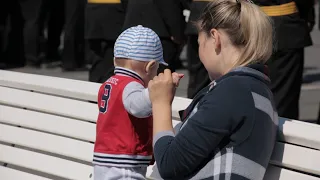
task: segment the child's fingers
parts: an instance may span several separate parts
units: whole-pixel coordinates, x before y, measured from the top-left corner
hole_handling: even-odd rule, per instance
[[[180,79],[184,77],[184,74],[178,74],[178,75]]]
[[[184,77],[184,74],[180,74],[175,72],[173,74],[172,72],[172,77],[175,78],[179,78],[180,79]]]
[[[179,74],[174,72],[173,74],[172,72],[172,76],[173,82],[177,87],[179,84],[180,79],[185,75],[183,74]]]

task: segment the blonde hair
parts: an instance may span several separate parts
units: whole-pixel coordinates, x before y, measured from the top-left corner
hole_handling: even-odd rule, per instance
[[[208,36],[212,28],[224,30],[227,34],[233,45],[241,49],[241,54],[235,66],[244,66],[256,62],[264,63],[271,57],[273,46],[273,36],[272,21],[268,16],[249,0],[215,0],[210,2],[204,10],[198,22],[200,31],[206,32]]]

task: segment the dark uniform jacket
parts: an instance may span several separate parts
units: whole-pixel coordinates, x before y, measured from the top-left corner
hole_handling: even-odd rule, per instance
[[[299,12],[288,15],[280,16],[271,16],[273,20],[275,30],[276,50],[283,50],[301,48],[312,45],[312,40],[308,28],[307,24],[308,16],[313,7],[313,0],[277,0],[254,0],[254,3],[260,6],[268,6],[283,5],[292,2],[296,4],[298,11]]]
[[[126,12],[126,16],[123,29],[126,29],[138,25],[142,25],[149,28],[153,30],[157,33],[160,38],[169,38],[172,36],[179,40],[183,38],[185,25],[185,19],[183,15],[183,3],[179,0],[127,0]]]
[[[254,3],[260,6],[270,6],[283,5],[291,2],[295,2],[299,13],[294,13],[289,15],[279,16],[271,16],[273,20],[275,29],[275,38],[276,42],[275,45],[278,50],[289,49],[301,48],[312,45],[311,37],[308,30],[307,21],[309,17],[309,13],[312,11],[313,5],[313,0],[294,0],[296,1],[290,0],[253,0]],[[190,9],[191,13],[189,19],[186,29],[186,35],[197,35],[198,32],[193,23],[197,21],[206,5],[208,4],[208,1],[194,1],[191,5]]]
[[[90,3],[90,0],[89,0],[86,9],[85,37],[87,39],[102,39],[100,38],[107,40],[116,40],[119,35],[121,34],[124,20],[125,16],[125,13],[123,5],[119,0],[119,3]]]
[[[199,18],[203,10],[206,6],[208,3],[208,1],[195,1],[191,3],[190,8],[190,13],[189,20],[187,24],[186,29],[185,31],[186,35],[197,35],[198,33],[198,32],[194,24]]]

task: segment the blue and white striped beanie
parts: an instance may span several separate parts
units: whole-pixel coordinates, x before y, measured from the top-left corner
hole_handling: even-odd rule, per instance
[[[114,58],[122,58],[131,59],[135,60],[148,62],[149,61],[155,60],[164,65],[168,65],[163,58],[163,50],[162,45],[160,39],[156,33],[152,30],[148,28],[139,25],[130,28],[121,33],[117,39],[115,43],[114,50]]]

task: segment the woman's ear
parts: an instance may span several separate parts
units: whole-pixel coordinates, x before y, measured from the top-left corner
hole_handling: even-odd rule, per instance
[[[212,37],[213,39],[214,46],[216,50],[221,48],[221,39],[219,31],[216,29],[211,29],[210,32],[211,39]]]
[[[153,61],[148,62],[145,67],[145,70],[148,75],[152,70],[152,68],[156,65],[156,61],[155,60],[151,60]]]

